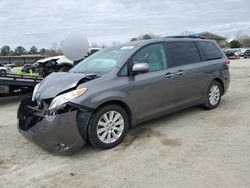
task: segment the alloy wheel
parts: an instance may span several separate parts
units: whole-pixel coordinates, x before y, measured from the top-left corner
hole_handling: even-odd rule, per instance
[[[210,104],[214,106],[219,102],[220,98],[220,89],[218,85],[214,84],[214,86],[213,84],[209,91],[209,100]]]
[[[116,111],[109,111],[102,115],[102,116],[99,120],[97,126],[97,135],[101,142],[106,143],[112,143],[118,140],[122,134],[124,129],[124,119],[120,113]]]

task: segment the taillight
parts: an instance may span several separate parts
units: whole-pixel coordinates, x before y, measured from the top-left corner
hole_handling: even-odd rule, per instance
[[[228,58],[225,63],[228,65],[229,63],[230,65],[230,60]]]

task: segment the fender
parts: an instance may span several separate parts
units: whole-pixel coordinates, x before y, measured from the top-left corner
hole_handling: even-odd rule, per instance
[[[128,97],[128,95],[121,91],[107,90],[100,93],[98,92],[94,93],[90,93],[88,97],[81,99],[77,99],[73,102],[83,106],[86,106],[92,109],[96,109],[102,105],[109,102],[119,102],[125,104],[128,109],[129,109],[131,117],[131,123],[134,124],[136,118],[135,117],[134,107],[130,105]]]

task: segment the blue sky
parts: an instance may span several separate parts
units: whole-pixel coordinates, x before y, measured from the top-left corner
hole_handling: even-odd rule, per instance
[[[152,33],[163,36],[170,35],[177,35],[184,31],[200,32],[207,31],[214,32],[221,35],[226,35],[234,36],[239,30],[250,35],[250,0],[153,0],[91,0],[87,1],[83,0],[21,0],[0,0],[0,46],[7,44],[13,48],[18,45],[22,45],[27,48],[34,44],[38,47],[50,47],[53,42],[60,42],[70,34],[75,33],[82,33],[88,37],[90,43],[94,42],[100,44],[110,44],[114,41],[122,42],[127,41],[131,38],[143,33]]]

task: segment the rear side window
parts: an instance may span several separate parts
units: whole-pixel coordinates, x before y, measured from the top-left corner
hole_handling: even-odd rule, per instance
[[[193,42],[170,42],[165,44],[166,46],[166,53],[169,60],[169,67],[170,67],[185,65],[200,62],[201,60],[199,52],[197,47],[195,43]]]
[[[199,45],[202,51],[205,58],[205,60],[211,60],[218,59],[222,58],[222,54],[218,47],[212,42],[207,42],[203,41],[205,42],[198,42]]]

